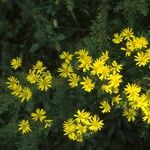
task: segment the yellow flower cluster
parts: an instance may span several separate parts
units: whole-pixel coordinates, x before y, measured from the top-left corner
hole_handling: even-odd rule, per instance
[[[105,83],[104,85],[103,83],[102,90],[103,90],[108,93],[118,93],[119,89],[119,86],[122,81],[122,75],[120,75],[120,72],[122,68],[122,65],[117,63],[116,61],[113,61],[111,64],[107,62],[109,58],[109,54],[108,51],[102,52],[100,56],[96,59],[94,60],[87,50],[83,49],[79,49],[81,50],[77,50],[74,54],[71,54],[67,52],[63,52],[60,55],[61,60],[63,57],[63,62],[60,68],[58,68],[59,75],[64,78],[68,79],[69,84],[71,88],[78,87],[76,86],[82,85],[82,89],[87,92],[91,92],[95,87],[96,81]],[[80,73],[81,75],[79,76],[78,74]]]
[[[100,102],[99,108],[102,113],[107,113],[111,112],[114,108],[122,108],[122,115],[126,118],[128,122],[134,122],[137,116],[142,116],[142,120],[148,124],[150,124],[150,92],[145,92],[139,84],[133,83],[122,84],[121,89],[120,86],[123,81],[123,76],[121,72],[124,66],[115,60],[110,61],[109,57],[110,55],[108,51],[103,52],[96,58],[92,57],[87,50],[83,49],[79,49],[72,53],[67,52],[63,51],[59,56],[62,62],[61,66],[58,68],[59,76],[63,78],[68,81],[69,86],[72,88],[82,88],[86,92],[90,93],[91,91],[95,89],[102,94],[103,99]],[[74,118],[70,118],[66,121],[64,121],[63,126],[64,134],[71,140],[82,142],[86,136],[96,133],[101,130],[104,125],[103,120],[100,119],[98,115],[93,115],[92,116],[90,112],[86,112],[83,108],[83,110],[78,110],[74,116]],[[150,62],[150,48],[148,48],[148,41],[146,37],[140,36],[135,36],[132,28],[125,28],[119,33],[115,33],[112,41],[116,44],[124,43],[125,47],[121,47],[121,50],[125,51],[125,55],[133,58],[136,63],[139,67],[148,65]],[[52,87],[52,75],[43,64],[39,59],[32,67],[29,71],[26,76],[26,80],[32,84],[34,84],[42,91],[46,91]],[[12,92],[11,93],[21,99],[21,102],[25,101],[29,101],[32,97],[32,92],[27,86],[23,87],[20,82],[15,76],[11,76],[6,83],[8,87]],[[44,109],[37,108],[34,112],[31,113],[32,120],[39,122],[46,128],[51,126],[53,121],[51,119],[47,119],[46,113]],[[28,120],[22,120],[19,124],[19,130],[24,134],[31,131],[30,125]],[[11,66],[14,70],[21,66],[22,60],[18,57],[11,60]]]
[[[64,131],[64,135],[68,136],[69,139],[72,140],[80,142],[83,142],[84,137],[89,134],[96,133],[102,129],[103,125],[104,125],[103,120],[99,120],[101,119],[96,115],[94,115],[94,116],[89,113],[91,112],[87,112],[83,110],[82,111],[78,110],[77,109],[77,113],[73,116],[76,118],[70,118],[66,121],[64,121],[63,127]]]
[[[33,65],[32,69],[30,69],[28,74],[27,75],[26,80],[32,84],[36,84],[39,90],[43,91],[47,91],[51,86],[52,88],[52,76],[50,72],[48,71],[46,67],[44,67],[42,62],[40,61],[36,61],[38,62],[34,65]],[[12,91],[11,94],[21,99],[21,102],[28,101],[32,98],[32,92],[29,87],[23,87],[20,83],[20,82],[16,77],[12,76],[10,76],[9,78],[8,76],[8,81],[5,83],[7,84],[9,89]],[[21,60],[17,57],[16,62]],[[13,63],[15,59],[12,59],[11,63],[12,65],[12,61]],[[16,69],[17,67],[17,62],[16,64]]]
[[[121,50],[125,51],[127,57],[128,56],[133,56],[134,61],[135,61],[137,66],[139,66],[139,67],[148,65],[150,62],[150,50],[148,47],[148,45],[149,43],[147,38],[143,36],[135,36],[133,29],[128,27],[128,28],[123,29],[120,34],[115,32],[114,37],[112,40],[115,44],[119,44],[122,43],[127,47],[121,47]],[[142,89],[138,84],[134,83],[129,83],[125,86],[124,91],[124,92],[127,102],[126,100],[123,106],[123,116],[125,116],[129,122],[131,121],[135,121],[135,119],[138,114],[139,114],[140,116],[142,111],[142,115],[143,121],[146,121],[149,125],[150,123],[150,102],[150,98],[149,94],[145,93],[143,93],[141,89]]]
[[[29,72],[26,77],[26,80],[32,84],[36,84],[39,90],[43,91],[47,91],[51,86],[52,88],[52,77],[51,73],[47,70],[47,68],[42,65],[44,64],[40,61],[37,61],[35,65],[32,66],[32,69],[29,70]],[[20,101],[21,99],[21,102],[28,101],[32,98],[32,92],[29,87],[24,86],[24,87],[21,85],[19,80],[14,76],[10,76],[9,78],[8,76],[8,81],[5,83],[7,84],[9,89],[12,91],[11,94],[19,98]],[[47,118],[46,113],[44,109],[37,108],[36,111],[37,112],[31,113],[32,120],[36,121],[40,120],[39,121],[44,124],[44,128],[47,128],[51,126],[53,121],[52,120]],[[31,131],[30,125],[28,120],[27,120],[24,119],[20,121],[18,131],[21,131],[23,135],[24,134],[27,133]],[[22,61],[21,58],[18,57],[11,60],[10,64],[13,69],[16,69],[21,66]]]
[[[132,52],[134,55],[134,60],[136,61],[136,65],[140,67],[143,66],[145,66],[150,63],[150,49],[148,47],[149,42],[148,41],[146,37],[142,36],[139,37],[134,35],[134,33],[131,28],[128,27],[128,28],[123,29],[120,34],[115,32],[114,37],[112,40],[115,44],[119,44],[123,42],[125,42],[126,47],[121,47],[121,50],[125,51],[126,55],[127,56],[131,56]]]
[[[12,76],[10,76],[9,78],[8,76],[8,81],[5,83],[7,84],[9,89],[12,91],[11,94],[19,98],[20,101],[21,99],[21,103],[22,102],[26,101],[24,100],[29,101],[32,97],[32,92],[29,87],[25,87],[27,86],[23,87],[20,83],[20,82],[16,77]]]
[[[49,119],[47,119],[46,113],[44,109],[37,108],[35,113],[31,113],[31,116],[34,121],[38,121],[38,119],[41,123],[45,124],[44,125],[45,130],[46,128],[51,127],[51,126],[53,122],[53,120]],[[25,119],[21,120],[18,126],[19,126],[18,131],[21,131],[23,135],[24,134],[27,133],[31,131],[30,125],[28,120],[23,120]]]
[[[124,110],[123,115],[124,116],[129,120],[127,121],[134,121],[136,116],[138,112],[142,112],[143,121],[147,121],[148,124],[150,124],[150,98],[149,93],[145,93],[147,94],[141,92],[141,87],[139,85],[135,84],[130,84],[128,83],[124,89],[125,97],[126,95],[127,100],[124,106]]]
[[[46,67],[44,67],[42,62],[41,61],[37,61],[35,65],[33,65],[32,69],[29,70],[29,73],[28,73],[26,78],[28,82],[29,81],[32,84],[36,84],[39,90],[43,91],[47,91],[51,86],[52,88],[52,76],[50,72],[48,71]]]

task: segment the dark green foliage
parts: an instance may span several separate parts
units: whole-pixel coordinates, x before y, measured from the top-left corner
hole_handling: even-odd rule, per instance
[[[79,89],[70,89],[65,80],[59,78],[56,70],[59,64],[58,55],[63,50],[73,51],[79,48],[87,48],[93,57],[97,57],[103,50],[110,50],[110,56],[124,65],[124,73],[125,81],[133,81],[135,75],[137,79],[137,83],[142,84],[144,88],[143,91],[149,90],[149,75],[148,66],[144,71],[134,67],[132,62],[128,62],[126,58],[121,54],[116,46],[111,41],[113,34],[128,26],[133,28],[137,34],[141,33],[150,38],[150,0],[84,0],[80,1],[72,0],[0,0],[0,75],[1,73],[0,85],[0,150],[12,150],[16,149],[21,150],[71,150],[98,150],[111,149],[115,150],[132,149],[146,149],[150,148],[149,140],[150,136],[150,131],[149,126],[145,126],[139,119],[135,124],[130,124],[123,119],[121,114],[120,109],[113,111],[110,116],[100,116],[105,118],[105,126],[102,132],[92,136],[83,143],[76,143],[71,141],[64,136],[62,125],[64,120],[73,116],[77,109],[83,108],[94,113],[99,113],[97,100],[103,97],[100,92],[98,95],[96,92],[86,94]],[[22,73],[11,72],[9,60],[15,56],[23,57],[26,72],[37,59],[41,59],[51,71],[54,76],[54,87],[45,93],[39,92],[34,86],[30,88],[34,91],[33,100],[25,104],[18,101],[18,99],[11,95],[5,83],[5,78],[11,74],[15,74],[21,81],[24,85],[29,84],[24,79],[26,74]],[[38,107],[44,107],[48,116],[54,120],[54,125],[51,129],[40,130],[40,126],[35,124],[31,134],[23,136],[18,132],[18,122],[25,117],[30,119],[30,113]],[[139,72],[146,76],[145,79],[140,79]]]

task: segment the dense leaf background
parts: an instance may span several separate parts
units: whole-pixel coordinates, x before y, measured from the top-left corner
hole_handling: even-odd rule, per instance
[[[119,51],[116,46],[112,44],[112,37],[114,33],[119,31],[126,27],[132,27],[137,34],[142,34],[150,39],[150,0],[83,0],[79,1],[73,0],[0,0],[0,73],[1,74],[0,83],[0,149],[5,150],[9,149],[12,150],[16,149],[23,150],[55,150],[65,150],[69,149],[80,150],[85,150],[124,149],[143,149],[150,148],[150,144],[149,140],[150,136],[150,130],[148,126],[144,126],[139,119],[134,123],[129,123],[125,120],[123,118],[119,109],[114,111],[105,118],[105,125],[102,132],[93,136],[82,144],[70,141],[63,134],[62,124],[65,119],[72,116],[77,108],[86,108],[90,110],[94,113],[98,113],[98,108],[94,105],[95,100],[101,97],[94,93],[88,94],[84,93],[79,90],[71,90],[64,81],[59,78],[56,69],[60,64],[58,56],[64,49],[73,53],[76,49],[83,48],[88,49],[91,55],[95,57],[103,50],[110,50],[111,57],[117,60],[125,61],[122,55]],[[13,72],[10,68],[10,59],[16,56],[23,57],[24,62],[23,63],[26,72],[36,60],[42,60],[55,77],[54,88],[45,93],[39,93],[34,89],[35,93],[34,100],[26,104],[19,103],[14,96],[11,96],[5,84],[6,79],[10,74],[14,74],[24,82],[24,74]],[[22,136],[17,132],[17,128],[19,120],[28,116],[31,111],[37,107],[35,106],[43,106],[47,112],[54,120],[55,126],[45,131],[38,130],[40,128],[35,126],[34,131],[28,135]],[[138,70],[132,68],[132,64],[128,64],[131,68],[126,68],[125,72],[126,76],[126,80],[131,81],[135,78],[140,79],[138,75]],[[143,74],[148,74],[147,70],[143,70]],[[143,85],[147,86],[147,81],[143,81]]]

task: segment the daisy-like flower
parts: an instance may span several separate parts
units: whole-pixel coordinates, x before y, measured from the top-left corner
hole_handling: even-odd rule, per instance
[[[111,85],[109,84],[103,84],[101,87],[101,89],[103,92],[110,93],[110,94],[114,93],[114,91]]]
[[[147,100],[147,98],[146,94],[141,94],[140,96],[135,99],[137,100],[131,101],[130,100],[129,105],[134,109],[139,109],[139,108],[144,111],[145,110],[149,107],[149,100]]]
[[[77,132],[76,130],[77,134],[82,135],[87,132],[87,128],[88,126],[87,125],[77,124],[76,127]]]
[[[28,73],[26,78],[27,80],[28,81],[32,84],[36,83],[38,80],[40,76],[40,75],[35,72],[35,70],[29,70],[29,73]]]
[[[112,106],[114,103],[119,104],[121,99],[120,95],[116,95],[118,96],[113,97],[112,102]]]
[[[146,54],[149,59],[149,64],[150,62],[150,48],[146,50]]]
[[[40,74],[47,68],[43,66],[43,62],[38,60],[34,66],[33,64],[33,70],[38,71],[36,72]]]
[[[92,67],[91,75],[99,75],[101,72],[101,67],[103,67],[105,62],[99,58],[100,59],[96,59],[92,64],[91,69]]]
[[[73,54],[77,55],[77,59],[79,59],[79,60],[89,55],[89,52],[88,51],[84,49],[81,49],[77,51]]]
[[[122,36],[117,33],[115,33],[114,36],[115,37],[111,40],[116,44],[118,44],[122,42],[123,38]]]
[[[109,58],[109,52],[106,50],[104,53],[103,51],[100,57],[100,59],[102,62],[106,62]]]
[[[127,94],[128,99],[132,100],[136,100],[137,98],[138,96],[139,98],[139,92],[141,91],[141,87],[136,84],[132,84],[128,83],[124,89],[126,96]]]
[[[77,138],[76,133],[75,135],[76,127],[76,126],[73,119],[71,118],[68,119],[68,120],[63,123],[63,125],[64,135],[68,135],[68,137],[72,140],[76,140]]]
[[[18,96],[21,94],[23,87],[21,85],[17,85],[15,89],[12,89],[14,90],[10,93],[13,95]]]
[[[37,108],[35,113],[31,113],[32,119],[36,121],[40,120],[38,121],[43,122],[43,120],[47,117],[45,115],[46,113],[44,109]]]
[[[68,79],[70,87],[73,88],[78,86],[78,81],[79,83],[80,78],[77,74],[73,73],[69,76],[69,79]]]
[[[15,70],[20,67],[22,63],[22,59],[19,57],[15,57],[17,58],[12,59],[10,63],[12,69],[16,69]]]
[[[137,57],[136,55],[134,60],[138,63],[135,64],[139,66],[139,67],[147,65],[147,63],[148,63],[150,58],[148,57],[147,53],[141,52],[137,52]]]
[[[14,90],[18,85],[20,83],[16,77],[12,76],[11,76],[7,78],[9,80],[5,83],[9,86],[7,87],[11,90]]]
[[[45,121],[44,119],[45,126],[44,124],[44,128],[46,128],[51,127],[51,126],[53,122],[54,121],[50,119],[46,119]]]
[[[94,89],[95,85],[89,77],[87,76],[88,77],[83,77],[83,80],[85,80],[79,83],[82,85],[84,86],[82,87],[85,91],[90,92],[91,92],[92,89]]]
[[[150,108],[149,108],[145,110],[144,111],[144,115],[142,119],[144,119],[142,120],[148,123],[146,124],[150,124]]]
[[[28,87],[24,87],[23,89],[22,87],[22,90],[18,96],[20,99],[21,97],[21,102],[26,101],[24,100],[29,101],[32,97],[32,92]]]
[[[47,91],[51,86],[52,88],[52,78],[51,74],[49,75],[44,76],[46,77],[41,78],[37,81],[37,85],[40,90],[43,91]]]
[[[142,36],[141,37],[137,37],[133,38],[133,40],[135,44],[136,49],[148,48],[147,47],[148,43],[149,45],[147,38]]]
[[[96,115],[95,114],[92,118],[91,116],[89,130],[90,130],[94,132],[98,132],[97,131],[102,129],[103,125],[104,125],[103,120],[99,120],[101,119]]]
[[[136,115],[136,111],[133,109],[124,109],[123,113],[123,117],[124,116],[127,118],[128,122],[136,120],[135,119]]]
[[[131,55],[134,50],[135,49],[127,44],[130,42],[127,42],[126,45],[126,47],[121,47],[121,50],[125,51],[125,53],[126,57],[131,56]]]
[[[61,77],[66,78],[71,75],[71,74],[73,71],[72,66],[69,64],[65,63],[64,62],[60,68],[58,68],[58,72],[59,72]]]
[[[107,79],[109,80],[110,87],[111,86],[115,88],[119,88],[118,87],[122,81],[122,75],[121,75],[117,73],[112,73],[114,74],[110,74]]]
[[[81,69],[83,69],[83,72],[85,72],[90,69],[92,62],[92,57],[88,55],[83,55],[81,58],[79,55],[79,60],[78,60],[80,64],[79,64],[78,68]]]
[[[109,75],[110,71],[111,71],[110,66],[106,65],[103,66],[102,65],[99,71],[100,75],[99,74],[99,79],[102,80],[106,79]]]
[[[77,110],[77,114],[73,116],[77,117],[76,118],[75,120],[79,123],[81,122],[88,125],[89,124],[89,120],[91,117],[89,112],[85,112],[84,110],[80,111],[81,110]]]
[[[24,134],[31,131],[30,124],[29,126],[29,121],[27,120],[22,120],[21,122],[20,120],[18,132],[19,131],[23,132],[21,133]]]
[[[119,74],[120,70],[122,70],[122,65],[117,63],[118,62],[114,61],[113,60],[112,65],[111,71],[114,73],[117,73],[118,72]]]
[[[72,59],[73,55],[71,54],[68,53],[70,52],[65,52],[65,51],[60,54],[62,55],[59,55],[60,59],[63,59],[66,63],[70,63],[70,62]]]
[[[132,28],[128,28],[130,27],[123,29],[122,33],[121,31],[121,36],[124,37],[125,40],[129,40],[134,37],[134,32],[133,34]]]
[[[101,102],[99,108],[103,109],[102,110],[102,113],[106,113],[110,112],[111,108],[109,104],[106,100],[105,100]]]

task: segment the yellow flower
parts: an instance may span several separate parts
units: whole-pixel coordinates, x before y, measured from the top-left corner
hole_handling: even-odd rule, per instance
[[[77,74],[73,73],[69,76],[69,79],[68,79],[70,87],[73,88],[78,86],[78,81],[79,83],[80,78]]]
[[[103,61],[99,58],[100,59],[96,59],[93,63],[91,67],[92,68],[91,75],[99,75],[101,72],[101,67],[105,66],[104,65],[104,61]]]
[[[38,121],[42,122],[46,117],[45,115],[46,113],[44,110],[44,109],[37,108],[35,113],[31,113],[32,119],[36,121],[40,120]]]
[[[122,65],[117,63],[118,62],[114,61],[113,60],[112,65],[111,71],[114,73],[117,73],[118,72],[119,74],[120,70],[122,70]]]
[[[32,92],[28,87],[24,87],[23,89],[22,87],[22,90],[18,96],[20,99],[21,97],[21,102],[25,101],[23,100],[29,101],[32,97]]]
[[[58,68],[58,72],[60,72],[60,76],[64,78],[66,78],[71,75],[71,74],[73,71],[73,70],[71,65],[66,63],[63,63],[61,67],[62,68]]]
[[[108,76],[110,72],[110,66],[106,65],[105,66],[101,66],[100,71],[99,69],[100,72],[99,79],[102,80],[106,79]]]
[[[109,85],[105,84],[104,84],[101,86],[101,90],[104,92],[112,94],[114,91],[111,85],[107,84]]]
[[[106,50],[104,53],[103,51],[100,57],[100,60],[104,62],[106,62],[109,58],[109,52]]]
[[[60,59],[64,59],[66,63],[70,63],[70,62],[72,59],[73,55],[71,54],[68,53],[70,52],[64,52],[66,51],[62,52],[62,53],[63,54],[59,55]]]
[[[78,67],[79,69],[83,69],[83,73],[84,72],[90,69],[92,62],[92,57],[87,55],[83,55],[85,56],[79,57],[79,60],[78,60],[80,64]]]
[[[53,122],[53,120],[47,119],[45,120],[44,121],[45,124],[44,127],[45,128],[51,127],[51,126]]]
[[[132,121],[134,121],[136,116],[136,111],[133,109],[124,109],[123,114],[123,116],[125,116],[129,122]]]
[[[33,70],[38,71],[36,72],[40,74],[47,68],[43,66],[43,62],[42,62],[38,60],[34,66],[33,64]]]
[[[112,106],[114,103],[119,104],[121,99],[120,95],[116,95],[118,96],[113,97],[112,102]]]
[[[135,51],[143,48],[147,48],[148,42],[148,40],[144,37],[140,36],[142,37],[133,37],[132,40],[127,41],[126,45],[128,49],[129,48],[131,51]]]
[[[19,57],[15,57],[17,58],[12,59],[10,63],[11,64],[11,68],[16,69],[20,67],[22,63],[22,59]]]
[[[63,129],[65,133],[64,134],[64,135],[68,135],[68,137],[72,140],[76,140],[77,138],[76,134],[75,133],[76,129],[76,125],[74,124],[74,120],[71,118],[68,119],[68,120],[63,123]]]
[[[79,83],[83,85],[82,89],[83,87],[83,89],[88,92],[92,92],[91,91],[95,86],[95,84],[91,82],[93,81],[88,77],[83,77],[83,80],[85,80]]]
[[[127,41],[126,46],[132,51],[136,51],[137,47],[137,43],[138,44],[136,40],[138,38],[136,37],[135,37],[131,40]]]
[[[38,80],[40,76],[40,75],[35,72],[35,70],[29,70],[29,73],[28,73],[26,78],[27,80],[28,81],[32,84],[36,83]]]
[[[9,89],[12,90],[13,90],[17,87],[20,82],[18,81],[16,77],[13,76],[9,76],[11,77],[7,78],[8,80],[9,81],[5,83],[7,84]]]
[[[123,38],[122,36],[117,33],[115,33],[114,36],[115,37],[111,40],[116,44],[118,44],[122,42]]]
[[[121,36],[124,37],[125,40],[129,40],[134,37],[134,32],[133,34],[132,28],[128,28],[130,27],[123,29],[122,33],[121,31]]]
[[[121,46],[121,50],[125,51],[126,52],[125,55],[127,56],[131,56],[131,53],[135,50],[129,46],[127,41],[126,46],[126,48],[122,47]]]
[[[89,120],[91,117],[89,112],[85,112],[84,110],[80,111],[81,110],[77,110],[77,114],[73,116],[77,117],[76,118],[75,120],[78,124],[79,123],[81,122],[85,124],[89,124]]]
[[[147,53],[141,52],[137,52],[137,57],[136,55],[134,60],[138,62],[135,64],[139,66],[139,67],[147,65],[147,63],[148,63],[150,58],[148,57]]]
[[[137,98],[136,99],[132,101],[132,100],[129,101],[129,105],[134,109],[139,109],[139,108],[144,111],[144,110],[148,108],[149,105],[147,99],[146,100],[146,95],[144,94],[140,95],[142,96],[137,96]]]
[[[18,96],[21,94],[23,87],[21,85],[17,85],[15,89],[12,89],[14,90],[10,93],[13,95]]]
[[[78,124],[77,123],[76,128],[77,132],[76,130],[77,134],[82,135],[86,133],[87,131],[87,126],[86,125]]]
[[[149,64],[150,62],[150,48],[146,50],[146,54],[149,59]]]
[[[150,125],[150,108],[148,108],[148,109],[144,111],[143,121],[146,121],[148,125],[149,123]]]
[[[140,87],[136,84],[129,84],[129,82],[126,86],[126,88],[124,88],[125,93],[130,100],[136,100],[136,99],[139,95],[140,90],[141,92],[141,87]]]
[[[29,122],[28,120],[22,120],[21,122],[20,120],[19,127],[18,131],[22,131],[22,134],[24,134],[31,131],[30,127]]]
[[[83,136],[82,135],[78,135],[76,141],[80,142],[81,144],[83,141]]]
[[[37,81],[37,85],[40,90],[43,91],[47,91],[51,86],[52,88],[52,76],[51,75],[47,76],[49,75],[46,76],[42,78],[42,77]]]
[[[136,37],[133,39],[135,42],[136,49],[148,48],[147,47],[148,43],[149,44],[147,39],[145,39],[147,38],[142,36],[140,37]]]
[[[102,113],[106,113],[110,112],[111,108],[109,104],[106,100],[105,100],[101,102],[99,108],[103,109],[102,112]]]
[[[109,85],[113,87],[114,88],[118,88],[118,87],[122,81],[122,75],[121,75],[117,73],[112,73],[114,74],[110,74],[107,79],[108,81],[109,79]]]
[[[89,130],[90,130],[94,132],[98,132],[96,131],[101,130],[104,124],[103,125],[103,120],[99,120],[101,119],[96,115],[95,114],[92,118],[91,116]]]
[[[77,57],[79,60],[83,58],[88,55],[89,55],[89,52],[88,51],[84,49],[81,49],[75,52],[75,54],[78,55]]]

